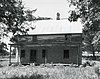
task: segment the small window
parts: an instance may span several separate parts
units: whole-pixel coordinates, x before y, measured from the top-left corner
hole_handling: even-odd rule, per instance
[[[63,58],[66,59],[70,58],[69,57],[69,50],[64,50],[64,54]]]
[[[65,40],[68,40],[68,38],[66,34],[65,36]]]
[[[25,50],[21,50],[21,57],[25,57]]]
[[[45,58],[46,54],[46,50],[42,50],[42,58]]]
[[[33,42],[36,42],[37,40],[37,36],[35,34],[33,37]]]
[[[65,34],[65,40],[71,40],[71,34]]]

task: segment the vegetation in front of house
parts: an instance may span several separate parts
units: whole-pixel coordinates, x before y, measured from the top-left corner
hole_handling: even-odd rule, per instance
[[[0,61],[0,79],[3,79],[1,78],[6,79],[98,79],[98,78],[100,75],[99,69],[100,67],[100,62],[98,61],[84,60],[84,61],[81,66],[77,67],[76,67],[73,65],[68,66],[64,66],[60,64],[57,65],[59,66],[55,66],[48,64],[46,66],[42,65],[38,66],[31,65],[33,64],[24,66],[23,65],[17,66],[19,65],[14,65],[14,64],[10,66],[9,66],[6,64],[10,62],[8,61],[2,61],[2,64]]]
[[[44,75],[38,75],[40,74],[36,75],[33,74],[33,75],[29,77],[27,76],[23,76],[23,75],[20,77],[12,76],[14,77],[8,78],[6,79],[44,79],[43,76]]]
[[[0,79],[2,78],[7,79],[98,79],[98,76],[95,71],[95,67],[89,67],[91,66],[83,67],[77,67],[61,66],[46,66],[48,67],[40,66],[19,66],[13,67],[9,66],[11,67],[4,67],[0,68]],[[98,72],[98,68],[96,68],[97,70]]]

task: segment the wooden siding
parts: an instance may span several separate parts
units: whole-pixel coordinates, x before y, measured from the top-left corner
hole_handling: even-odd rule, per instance
[[[36,50],[37,51],[36,54],[36,63],[42,64],[45,63],[45,60],[42,56],[42,50],[46,50],[47,52],[46,63],[51,63],[51,62],[55,63],[59,63],[72,64],[72,63],[75,64],[81,64],[82,59],[81,61],[82,55],[81,50],[79,48],[81,47],[77,46],[70,46],[72,47],[68,46],[49,46],[51,47],[41,46],[43,47],[40,46],[36,47],[26,47],[22,48],[26,51],[26,56],[25,57],[22,61],[21,63],[30,63],[30,50]],[[66,59],[63,58],[64,52],[64,50],[69,50],[69,58],[64,58]],[[34,61],[33,62],[34,64]]]
[[[20,52],[18,53],[21,53],[21,50],[24,49],[25,51],[25,56],[22,60],[21,58],[21,63],[33,63],[31,62],[30,61],[30,50],[36,50],[36,61],[34,62],[39,63],[43,63],[45,62],[43,57],[42,56],[42,50],[46,50],[47,52],[47,57],[46,62],[49,63],[53,62],[54,63],[58,63],[73,64],[71,63],[77,64],[81,64],[82,55],[81,48],[81,43],[82,39],[81,38],[81,34],[65,34],[63,35],[40,35],[30,36],[26,36],[20,38],[19,43],[23,44],[23,48],[22,46],[19,50]],[[69,57],[68,59],[64,59],[63,57],[64,53],[64,50],[69,50]],[[23,40],[21,40],[21,38],[25,39]]]
[[[35,44],[33,43],[37,44],[35,43],[40,44],[42,44],[47,43],[45,44],[50,43],[81,43],[82,39],[81,38],[81,34],[72,34],[74,35],[70,34],[66,34],[64,35],[44,35],[38,36],[40,35],[36,36],[38,35],[33,36],[35,35],[31,36],[27,36],[19,37],[19,43],[22,43],[26,44],[24,43],[31,44],[29,43]]]

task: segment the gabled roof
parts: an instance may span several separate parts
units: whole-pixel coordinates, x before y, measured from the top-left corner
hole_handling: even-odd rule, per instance
[[[82,33],[82,24],[79,22],[71,22],[67,20],[41,20],[43,21],[38,21],[33,25],[35,25],[35,29],[34,30],[30,30],[28,33],[30,34],[28,35],[33,35],[36,34],[34,35],[39,34],[65,34],[78,33]]]

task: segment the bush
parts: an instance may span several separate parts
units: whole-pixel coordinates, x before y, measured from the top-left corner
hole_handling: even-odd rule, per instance
[[[84,66],[82,67],[91,66],[89,61],[88,61],[82,65]]]

